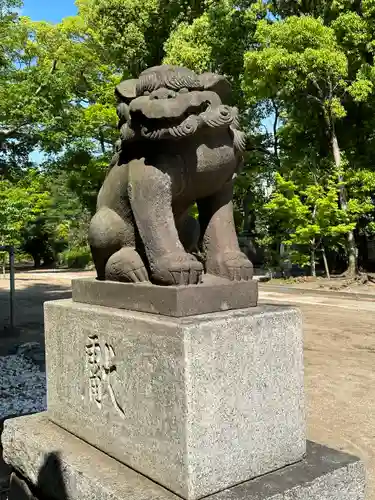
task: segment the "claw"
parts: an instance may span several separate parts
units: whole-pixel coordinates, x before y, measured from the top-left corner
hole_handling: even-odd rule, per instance
[[[207,258],[206,267],[208,273],[228,279],[232,281],[248,281],[252,279],[253,275],[253,268],[252,264],[242,252],[235,251],[229,252],[212,256]]]
[[[175,285],[179,286],[183,285],[196,284],[200,282],[200,277],[203,272],[203,265],[195,259],[192,255],[188,254],[179,253],[177,254],[169,254],[166,256],[159,259],[151,266],[153,283],[165,285]]]

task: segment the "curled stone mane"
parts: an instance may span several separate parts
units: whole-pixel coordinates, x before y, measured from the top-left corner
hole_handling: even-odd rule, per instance
[[[165,87],[177,91],[183,88],[199,90],[203,88],[198,76],[192,71],[185,68],[174,66],[156,66],[145,71],[140,75],[136,89],[137,96],[143,95],[145,91],[151,92],[161,87]]]

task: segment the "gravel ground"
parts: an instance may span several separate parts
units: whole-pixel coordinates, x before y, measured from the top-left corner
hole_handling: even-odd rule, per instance
[[[15,415],[20,415],[44,411],[46,408],[46,383],[45,372],[40,370],[37,365],[23,356],[17,354],[0,357],[0,420]]]

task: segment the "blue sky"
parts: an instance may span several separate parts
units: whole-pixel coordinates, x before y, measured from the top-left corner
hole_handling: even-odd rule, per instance
[[[52,22],[59,22],[62,18],[75,14],[77,10],[73,0],[24,0],[24,6],[22,10],[22,14],[31,18],[34,20],[46,20]]]

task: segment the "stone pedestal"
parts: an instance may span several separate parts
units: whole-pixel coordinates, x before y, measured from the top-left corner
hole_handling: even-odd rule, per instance
[[[305,436],[303,390],[302,332],[300,314],[294,309],[269,306],[181,318],[175,318],[88,305],[62,299],[45,305],[46,357],[48,376],[48,409],[50,417],[57,424],[186,499],[196,499],[300,460],[305,452]]]
[[[102,282],[93,278],[79,279],[72,280],[72,291],[73,301],[95,305],[174,317],[185,317],[221,311],[236,310],[256,306],[258,299],[258,285],[256,281],[230,281],[213,276],[206,275],[200,285],[158,287],[147,282],[135,284],[125,284],[117,282]]]
[[[205,283],[202,287],[156,287],[152,285],[139,285],[139,296],[135,286],[84,280],[73,284],[73,300],[56,301],[45,304],[46,350],[48,390],[48,413],[6,422],[3,438],[5,460],[14,468],[13,487],[38,500],[156,500],[195,500],[205,497],[215,500],[348,500],[363,500],[364,470],[358,459],[309,443],[306,450],[303,386],[303,354],[301,315],[294,307],[256,306],[257,288],[255,283],[238,283],[239,296],[235,297],[236,284]],[[11,495],[8,500],[20,500]]]

